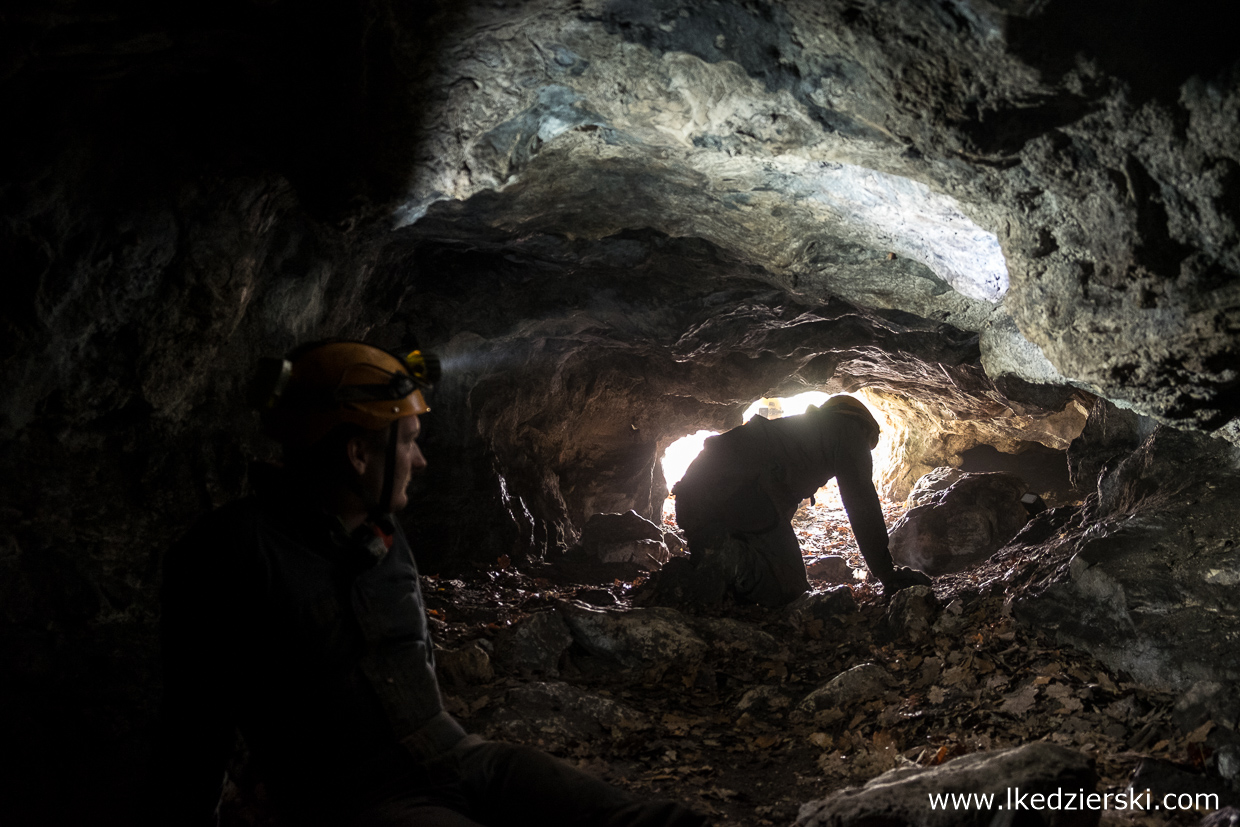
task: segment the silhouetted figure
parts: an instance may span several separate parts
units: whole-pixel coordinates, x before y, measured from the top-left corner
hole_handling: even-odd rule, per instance
[[[835,477],[859,547],[869,569],[889,592],[931,581],[921,572],[893,565],[888,548],[888,537],[877,492],[873,486],[871,452],[878,442],[879,426],[864,404],[851,397],[842,395],[830,398],[821,408],[812,406],[804,414],[769,420],[758,415],[743,425],[706,440],[704,448],[674,488],[677,522],[687,537],[694,569],[719,575],[738,600],[769,606],[782,606],[806,591],[809,587],[798,541],[790,522],[801,502]]]
[[[239,728],[288,827],[339,825],[350,827],[536,825],[700,827],[704,819],[673,803],[636,798],[533,748],[490,742],[466,733],[444,709],[436,677],[433,652],[415,559],[391,513],[405,507],[407,484],[426,464],[417,443],[420,415],[428,410],[415,378],[426,365],[416,352],[403,360],[362,343],[328,342],[301,348],[279,363],[265,394],[264,428],[284,445],[284,468],[271,472],[255,494],[203,518],[167,556],[163,591],[164,699],[159,823],[173,827],[215,824],[223,772]]]

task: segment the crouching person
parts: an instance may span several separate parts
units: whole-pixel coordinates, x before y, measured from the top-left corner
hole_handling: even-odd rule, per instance
[[[284,823],[294,827],[430,825],[658,825],[696,827],[706,821],[676,804],[638,799],[535,749],[485,741],[466,733],[442,706],[416,564],[404,535],[391,516],[406,505],[409,481],[427,464],[417,444],[427,364],[356,342],[331,341],[304,346],[279,363],[264,410],[264,430],[283,444],[284,462],[249,496],[203,518],[165,558],[162,627],[165,689],[159,768],[161,823],[183,827],[214,824],[225,764],[240,729]]]
[[[809,589],[806,571],[791,520],[801,502],[835,477],[857,543],[868,568],[888,593],[915,585],[930,585],[930,579],[921,572],[893,565],[880,501],[872,481],[871,451],[878,445],[879,425],[865,405],[851,396],[841,395],[830,398],[821,408],[812,406],[803,414],[772,420],[759,416],[723,434],[707,439],[703,449],[674,488],[677,522],[686,535],[696,576],[720,580],[738,600],[772,607],[784,605]]]

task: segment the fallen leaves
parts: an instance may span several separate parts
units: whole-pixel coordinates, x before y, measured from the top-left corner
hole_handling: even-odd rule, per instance
[[[1095,756],[1103,789],[1121,789],[1140,760],[1155,757],[1200,767],[1208,754],[1212,722],[1182,734],[1171,724],[1172,699],[1108,671],[1086,654],[1063,648],[1012,621],[1001,590],[978,592],[977,580],[960,575],[947,595],[951,624],[915,643],[888,635],[883,620],[885,604],[868,584],[853,586],[858,613],[809,621],[794,629],[777,613],[733,606],[719,614],[752,625],[779,640],[781,651],[720,644],[700,663],[627,671],[574,653],[562,666],[562,680],[642,712],[640,726],[617,721],[596,737],[574,740],[547,731],[538,735],[545,750],[616,770],[614,780],[647,795],[677,797],[723,824],[791,824],[801,803],[899,766],[933,766],[969,753],[1046,739]],[[511,565],[497,570],[492,565],[470,581],[424,578],[428,605],[449,623],[437,637],[460,641],[494,637],[504,627],[558,599],[571,600],[579,587],[531,577]],[[862,663],[876,663],[892,676],[891,692],[840,709],[830,706],[792,724],[789,719],[803,698],[836,676]],[[507,690],[520,682],[500,674],[491,684],[464,688],[444,699],[472,730],[486,734],[486,721],[503,711]],[[845,520],[841,511],[838,524],[805,533],[817,553],[841,554],[860,567]],[[632,584],[617,580],[604,586],[624,606]]]
[[[1029,685],[1005,697],[998,711],[1015,716],[1022,716],[1028,713],[1033,707],[1037,699],[1038,687],[1034,685]]]

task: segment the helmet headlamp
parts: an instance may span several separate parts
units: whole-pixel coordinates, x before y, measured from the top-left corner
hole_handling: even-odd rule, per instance
[[[262,359],[247,392],[249,402],[264,415],[264,431],[287,445],[308,445],[318,441],[337,425],[349,422],[374,431],[400,419],[429,412],[424,395],[441,376],[439,360],[432,354],[417,349],[402,356],[360,342],[334,340],[303,346],[282,359]]]

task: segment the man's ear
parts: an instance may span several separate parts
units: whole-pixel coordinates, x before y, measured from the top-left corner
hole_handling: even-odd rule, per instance
[[[364,439],[360,437],[355,437],[348,439],[345,445],[347,457],[350,466],[359,477],[364,474],[368,465],[369,459],[369,455],[366,444]]]

